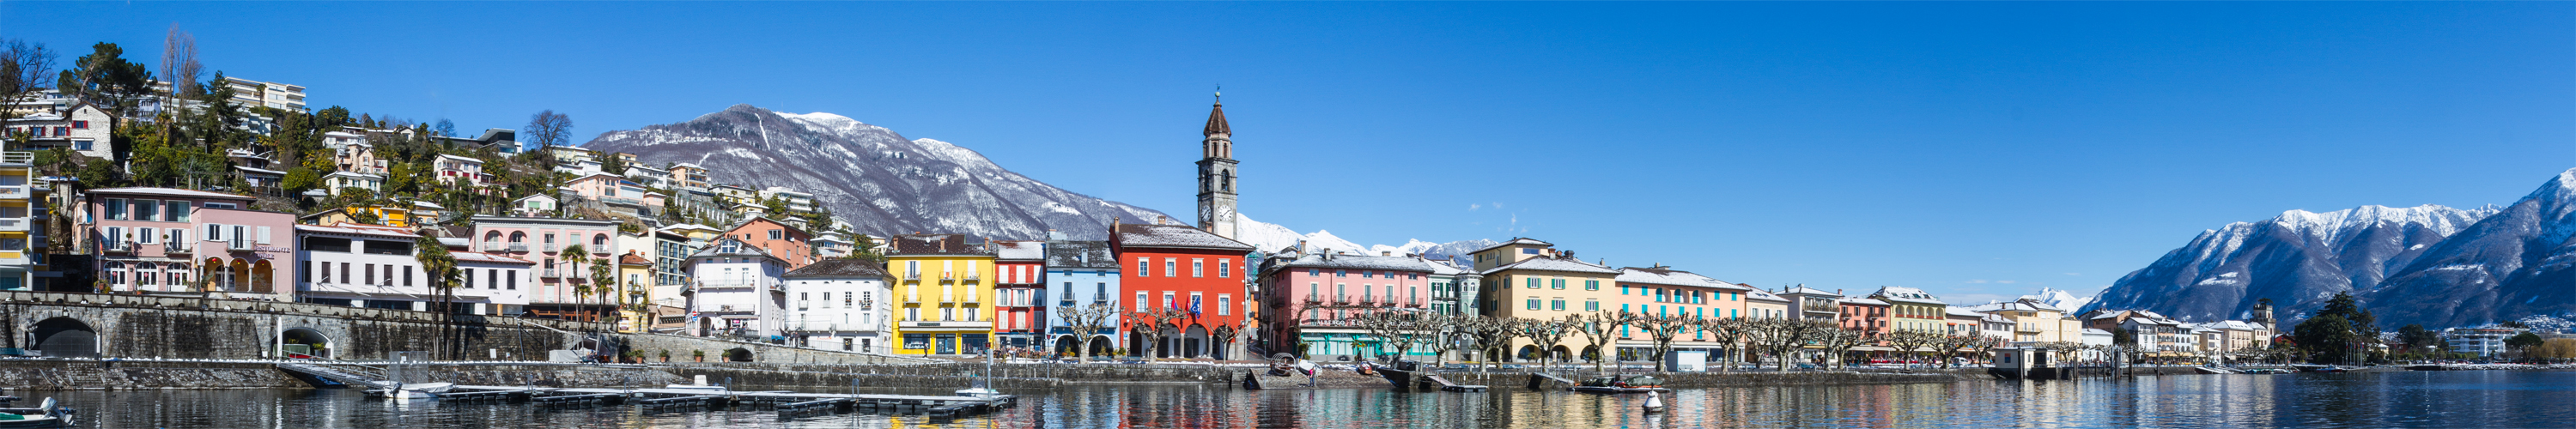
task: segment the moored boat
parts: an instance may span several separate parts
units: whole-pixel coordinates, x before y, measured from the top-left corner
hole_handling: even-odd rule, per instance
[[[46,398],[37,408],[0,408],[0,428],[46,428],[70,426],[71,416],[78,411],[65,407],[59,406],[53,398]]]

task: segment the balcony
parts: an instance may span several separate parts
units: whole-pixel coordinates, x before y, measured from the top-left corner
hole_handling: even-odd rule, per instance
[[[541,278],[557,278],[561,277],[560,270],[551,268],[541,269]]]
[[[561,250],[561,246],[557,244],[553,243],[546,243],[543,247],[543,251],[547,253],[556,253]]]
[[[956,279],[954,272],[942,272],[939,277],[939,280],[944,281],[952,281]]]
[[[917,281],[921,280],[922,275],[918,272],[912,272],[904,275],[903,279],[909,281]]]
[[[248,239],[236,239],[225,241],[229,250],[240,251],[244,251],[255,250],[256,242]]]
[[[186,254],[193,253],[192,246],[187,243],[176,241],[163,243],[164,253],[175,254]]]
[[[525,252],[529,251],[529,247],[524,242],[512,242],[507,245],[507,250],[511,252]]]
[[[135,251],[137,244],[129,241],[105,240],[100,243],[100,251],[107,253],[130,253]]]
[[[0,164],[17,164],[21,165],[32,164],[34,156],[34,152],[24,151],[9,151],[7,152],[0,152]]]
[[[971,293],[965,296],[964,302],[970,304],[980,304],[980,295]]]
[[[480,248],[481,251],[486,252],[497,252],[501,251],[505,248],[503,244],[499,242],[483,242]]]
[[[1332,301],[1332,304],[1337,305],[1347,305],[1353,303],[1349,296],[1343,295],[1335,295]]]
[[[975,282],[980,281],[980,272],[969,272],[965,275],[964,280],[970,282]]]
[[[0,218],[0,231],[10,231],[14,232],[21,231],[27,231],[33,223],[30,217],[12,217],[10,218]]]
[[[917,294],[905,294],[903,302],[907,304],[918,304],[921,302]]]
[[[30,193],[30,187],[26,185],[15,185],[11,186],[0,186],[0,199],[24,199],[28,197]]]

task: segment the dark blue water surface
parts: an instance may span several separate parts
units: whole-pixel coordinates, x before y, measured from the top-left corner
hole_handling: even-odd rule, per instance
[[[1799,386],[1681,389],[1664,399],[1673,411],[1649,416],[1637,410],[1645,397],[1502,389],[1486,393],[1396,392],[1358,389],[1248,391],[1201,385],[1108,385],[1076,387],[1024,395],[1022,406],[991,415],[935,425],[918,416],[847,414],[786,418],[759,408],[650,413],[624,406],[558,409],[502,404],[401,404],[360,398],[359,392],[342,390],[16,391],[29,398],[52,396],[83,409],[81,427],[130,428],[696,428],[985,427],[1106,428],[1540,428],[1585,427],[1674,428],[1717,427],[2438,427],[2576,427],[2576,371],[2455,371],[2269,375],[2195,375],[2041,382],[1981,380],[1934,384],[1847,386]]]

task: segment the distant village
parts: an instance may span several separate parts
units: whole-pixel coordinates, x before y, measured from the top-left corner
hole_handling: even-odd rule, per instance
[[[1287,354],[1322,360],[1396,357],[1424,361],[1536,362],[1685,361],[1690,365],[1844,365],[1872,362],[1975,363],[1997,348],[2046,349],[2072,361],[2136,360],[2187,363],[2294,360],[2267,305],[2245,320],[2187,323],[2138,309],[2076,312],[2039,299],[1957,304],[1917,288],[1756,287],[1671,266],[1617,267],[1538,238],[1514,238],[1455,258],[1313,247],[1256,248],[1236,236],[1239,170],[1221,101],[1211,107],[1199,158],[1189,159],[1198,171],[1198,220],[1121,219],[1089,232],[1030,237],[981,237],[931,231],[866,235],[877,228],[844,222],[806,190],[716,182],[710,178],[757,176],[685,163],[649,164],[628,153],[604,153],[569,145],[569,117],[542,111],[526,127],[459,133],[450,124],[427,124],[306,106],[306,86],[231,77],[160,79],[101,44],[48,85],[13,77],[5,118],[6,152],[0,154],[0,290],[265,300],[379,309],[608,322],[628,331],[711,337],[881,355],[1247,360]],[[2446,331],[2448,351],[2493,356],[2519,331]],[[301,350],[327,358],[331,347],[315,339]]]

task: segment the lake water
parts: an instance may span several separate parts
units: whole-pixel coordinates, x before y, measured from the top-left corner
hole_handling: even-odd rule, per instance
[[[1681,389],[1665,399],[1672,412],[1647,416],[1636,411],[1645,397],[1500,389],[1488,393],[1398,392],[1359,389],[1242,391],[1216,386],[1133,385],[1086,386],[1024,396],[1021,406],[991,415],[932,426],[919,416],[844,414],[784,419],[759,409],[646,413],[624,405],[563,410],[504,404],[400,404],[366,399],[350,390],[14,391],[26,398],[56,397],[82,410],[79,427],[128,428],[691,428],[996,427],[1019,428],[1213,428],[1904,427],[2576,427],[2576,371],[2455,371],[2267,375],[2198,375],[2041,382],[1976,380],[1957,383],[1826,387],[1810,386]]]

